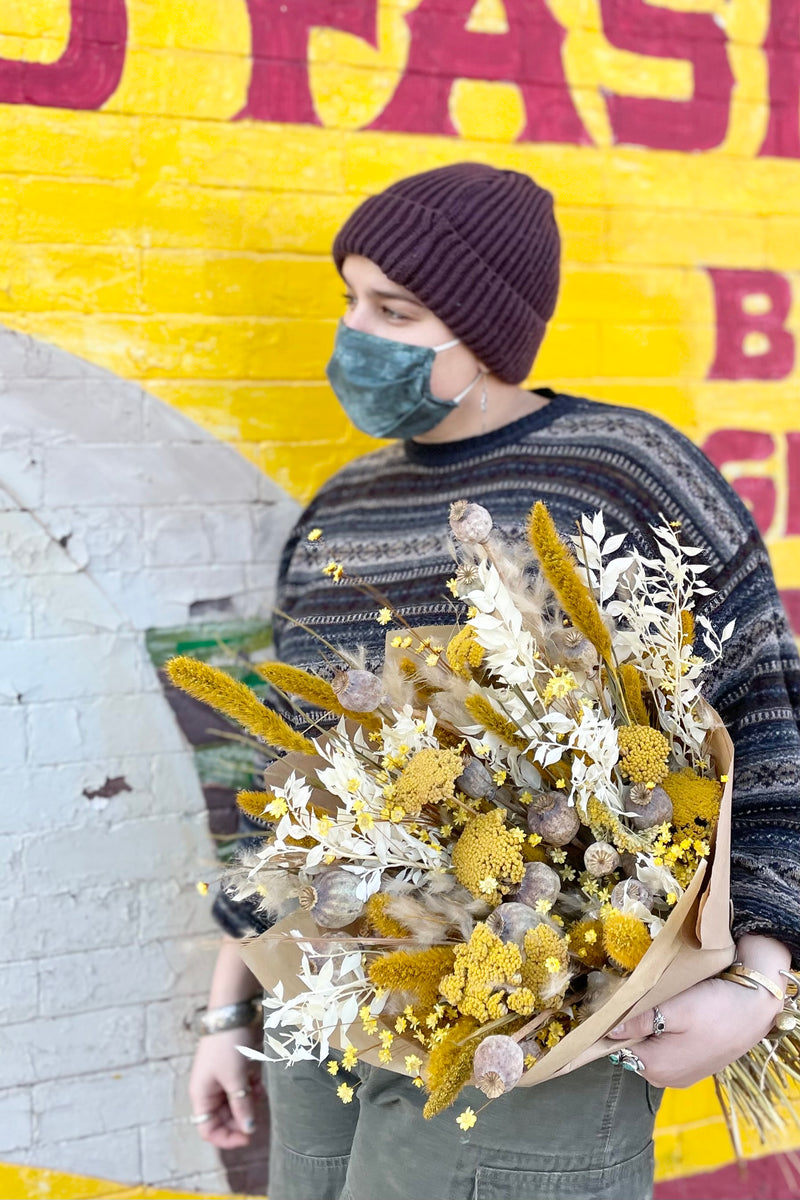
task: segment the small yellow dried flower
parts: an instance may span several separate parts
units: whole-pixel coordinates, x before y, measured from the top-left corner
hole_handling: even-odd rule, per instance
[[[384,625],[388,624],[392,618],[392,612],[390,608],[386,607],[382,607],[379,611],[376,619],[379,624]]]
[[[356,1048],[348,1044],[344,1049],[342,1059],[342,1066],[346,1069],[351,1070],[357,1063],[358,1060]]]
[[[354,1088],[346,1083],[341,1083],[337,1089],[337,1095],[345,1105],[352,1101],[354,1093]]]
[[[209,886],[206,882],[202,881],[198,881],[195,885],[196,890],[199,894],[204,896],[208,894]]]
[[[339,1068],[339,1064],[337,1060],[328,1060],[327,1069],[330,1074],[334,1076],[338,1073]]]
[[[404,1064],[407,1071],[410,1075],[417,1075],[421,1071],[422,1065],[422,1061],[420,1057],[415,1054],[411,1054],[404,1057]]]
[[[308,533],[307,537],[307,541],[312,542],[312,543],[318,541],[321,537],[323,532],[321,528],[314,528]]]
[[[463,1131],[467,1131],[475,1125],[477,1118],[475,1112],[471,1107],[467,1107],[456,1119],[456,1122]]]

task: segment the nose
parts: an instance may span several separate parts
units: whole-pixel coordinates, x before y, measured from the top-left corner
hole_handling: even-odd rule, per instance
[[[347,308],[342,318],[343,323],[349,328],[361,332],[374,333],[374,321],[367,303],[356,300]]]

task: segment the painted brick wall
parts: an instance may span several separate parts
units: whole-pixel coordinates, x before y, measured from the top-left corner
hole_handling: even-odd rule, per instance
[[[7,0],[0,8],[0,324],[36,340],[0,339],[1,410],[0,485],[7,490],[4,609],[12,670],[3,672],[0,723],[10,731],[4,806],[12,815],[2,843],[29,907],[8,909],[15,937],[35,910],[28,891],[46,869],[110,899],[105,916],[141,928],[141,898],[124,920],[114,901],[119,885],[87,876],[85,840],[112,834],[118,820],[177,822],[190,940],[206,936],[191,890],[194,863],[209,853],[197,776],[145,657],[143,630],[201,620],[197,601],[230,596],[241,619],[267,616],[273,561],[292,506],[369,442],[347,426],[322,376],[342,300],[327,250],[337,227],[360,198],[412,170],[467,158],[528,171],[554,190],[564,239],[565,281],[559,309],[534,371],[535,380],[657,412],[703,444],[752,507],[765,534],[795,629],[800,620],[800,0],[365,0],[192,0]],[[14,1152],[46,1165],[134,1178],[209,1181],[211,1167],[194,1141],[162,1155],[168,1116],[149,1123],[133,1103],[133,1124],[96,1133],[49,1116],[55,1072],[38,1060],[37,1088],[6,1099]],[[722,1161],[728,1153],[708,1088],[670,1096],[660,1119],[659,1172],[675,1176]],[[33,1003],[46,1005],[56,951],[40,929],[21,945],[8,976],[18,1035]],[[189,1051],[165,994],[146,1001],[168,1015],[127,1064],[134,1094],[174,1049]],[[114,797],[85,797],[157,743],[181,777],[164,785],[150,772]],[[111,936],[66,907],[53,927],[78,930],[96,960],[99,997]],[[105,1003],[86,998],[58,1018],[75,1047]],[[80,386],[61,378],[51,346],[91,364]],[[202,969],[188,950],[175,969],[186,996],[200,991]],[[14,795],[23,769],[38,781],[21,830]],[[70,1059],[69,1078],[105,1069]],[[49,843],[39,835],[56,814],[59,836]],[[49,640],[43,668],[33,651],[41,637]],[[132,712],[146,720],[132,749]],[[70,776],[70,801],[59,809],[62,782]],[[35,1063],[21,1038],[23,1075]],[[156,887],[148,911],[154,921],[161,897]],[[164,935],[182,944],[180,921]],[[117,881],[130,868],[120,848]],[[233,455],[211,470],[215,450]]]

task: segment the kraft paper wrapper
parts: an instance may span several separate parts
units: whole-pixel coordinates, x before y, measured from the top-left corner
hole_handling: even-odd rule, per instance
[[[624,1018],[661,1003],[726,968],[734,959],[735,949],[730,930],[730,850],[733,761],[733,745],[721,723],[709,734],[709,749],[718,772],[728,776],[723,793],[710,864],[702,864],[638,966],[602,1007],[580,1024],[523,1075],[517,1087],[527,1087],[545,1081],[588,1050]],[[263,935],[242,944],[241,957],[269,993],[281,980],[287,1000],[301,991],[297,975],[302,954],[289,931],[298,929],[305,939],[338,939],[328,930],[322,932],[307,912],[296,910]],[[426,1055],[417,1042],[395,1033],[392,1063],[381,1064],[375,1036],[364,1033],[357,1019],[345,1036],[366,1063],[406,1075],[402,1059],[408,1054]],[[294,768],[300,774],[311,773],[316,761],[309,756],[291,754],[272,765],[265,774],[267,785],[279,783]],[[414,632],[443,639],[453,631],[432,627]],[[538,1024],[535,1018],[513,1036],[519,1041]],[[331,1038],[331,1046],[342,1048],[337,1034]]]

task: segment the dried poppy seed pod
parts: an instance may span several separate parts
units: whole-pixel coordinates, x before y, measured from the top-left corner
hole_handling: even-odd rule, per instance
[[[533,909],[540,900],[552,904],[558,896],[561,890],[561,880],[557,872],[545,862],[531,862],[526,866],[523,878],[514,897],[516,901]]]
[[[468,798],[477,800],[487,797],[491,798],[494,794],[496,789],[492,776],[486,765],[476,758],[471,758],[466,764],[463,772],[455,781],[455,787],[463,792]]]
[[[529,930],[538,926],[542,921],[543,917],[527,904],[511,901],[499,904],[485,920],[485,925],[505,943],[513,942],[522,947],[525,935]]]
[[[480,1043],[475,1053],[473,1064],[473,1072],[475,1084],[488,1098],[493,1099],[513,1089],[521,1078],[524,1068],[524,1054],[518,1043],[508,1036],[500,1035],[490,1035]]]
[[[562,846],[568,844],[576,835],[580,827],[580,821],[574,806],[570,805],[566,796],[553,791],[543,791],[535,794],[528,808],[527,819],[529,830],[540,836],[545,843],[554,846]]]
[[[649,789],[646,784],[639,783],[632,785],[626,807],[629,813],[632,825],[637,829],[645,829],[671,821],[673,814],[673,807],[671,799],[663,787],[657,785]]]
[[[590,875],[599,878],[616,870],[620,863],[620,857],[617,851],[609,842],[600,841],[589,845],[584,853],[584,864]]]
[[[626,901],[640,903],[647,909],[651,909],[653,898],[651,893],[647,887],[637,879],[629,878],[617,883],[611,893],[610,902],[613,907],[619,910],[624,911]]]
[[[364,907],[364,902],[356,895],[359,879],[353,873],[334,869],[325,872],[316,877],[313,884],[304,885],[298,896],[300,906],[308,912],[320,926],[333,928],[340,928],[348,925],[360,915]]]
[[[356,712],[370,712],[377,708],[383,698],[384,686],[382,680],[370,672],[358,669],[336,671],[331,684],[340,704],[346,709]]]
[[[458,541],[464,543],[483,543],[487,541],[491,533],[493,525],[491,514],[483,506],[463,500],[459,500],[450,505],[449,521],[451,530]]]

